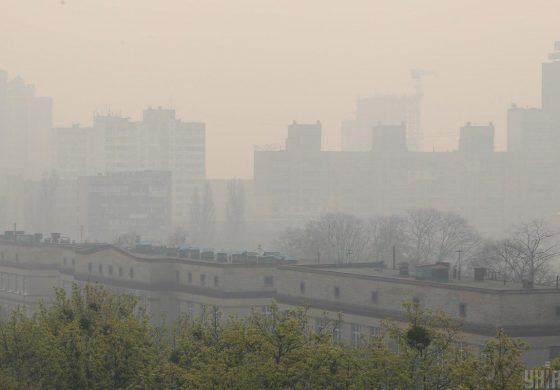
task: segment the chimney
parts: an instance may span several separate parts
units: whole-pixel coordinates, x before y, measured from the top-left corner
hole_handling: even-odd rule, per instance
[[[525,279],[522,280],[522,285],[524,289],[532,289],[533,287],[533,281]]]
[[[483,282],[486,276],[487,270],[486,268],[482,267],[477,267],[475,268],[474,269],[474,280],[479,282]]]
[[[408,263],[401,263],[399,266],[399,276],[403,276],[408,277],[409,275],[409,267]]]

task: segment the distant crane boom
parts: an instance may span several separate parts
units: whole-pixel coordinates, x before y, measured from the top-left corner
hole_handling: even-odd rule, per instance
[[[415,83],[416,95],[418,99],[422,99],[423,93],[422,78],[426,76],[438,76],[438,73],[436,71],[423,69],[411,69],[411,76]]]
[[[437,72],[432,70],[420,69],[414,68],[416,69],[411,69],[411,76],[415,83],[415,88],[416,92],[415,99],[415,107],[414,112],[409,119],[409,124],[408,143],[411,150],[420,150],[420,145],[422,136],[421,115],[421,103],[423,96],[423,91],[422,78],[426,76],[437,76]]]

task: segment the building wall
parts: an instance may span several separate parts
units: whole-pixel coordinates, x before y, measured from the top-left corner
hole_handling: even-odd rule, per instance
[[[379,328],[382,321],[388,319],[402,323],[406,317],[403,301],[418,301],[421,307],[433,310],[439,310],[460,321],[464,342],[479,351],[488,338],[494,336],[497,328],[502,328],[511,336],[521,338],[531,346],[531,351],[523,357],[528,365],[542,364],[551,358],[551,348],[560,345],[556,336],[560,331],[560,318],[556,314],[560,304],[560,289],[542,289],[524,290],[515,285],[503,286],[493,281],[461,283],[441,283],[399,278],[388,274],[388,269],[376,274],[369,271],[359,272],[326,266],[284,266],[279,269],[280,280],[276,298],[281,308],[309,307],[309,315],[315,319],[326,318],[334,320],[342,318],[342,338],[351,342],[353,329],[361,328],[363,337],[367,338],[371,328]],[[466,311],[464,317],[460,312],[460,304],[465,304]],[[377,292],[376,301],[372,300],[372,292]],[[338,288],[339,296],[335,297],[335,288]],[[302,293],[301,286],[302,282],[305,287]]]
[[[306,307],[311,327],[321,327],[325,320],[340,321],[340,341],[351,343],[377,335],[384,320],[391,320],[401,324],[406,322],[405,310],[402,305],[403,301],[417,301],[421,307],[433,310],[441,310],[460,323],[465,344],[479,350],[487,339],[500,327],[512,336],[521,338],[532,347],[524,357],[528,365],[542,364],[551,358],[552,347],[559,346],[560,318],[557,314],[560,303],[560,290],[540,287],[528,290],[514,284],[503,285],[498,281],[475,282],[470,280],[438,282],[399,277],[390,269],[377,270],[366,264],[356,264],[352,266],[308,266],[286,265],[282,262],[269,264],[240,264],[207,262],[180,258],[149,256],[130,253],[109,245],[85,245],[24,244],[1,240],[0,245],[0,313],[5,315],[18,306],[24,307],[30,314],[37,310],[39,302],[51,302],[54,297],[54,286],[70,292],[73,284],[98,283],[110,291],[127,293],[136,296],[141,305],[145,305],[154,322],[170,324],[185,313],[198,319],[218,307],[225,319],[229,316],[246,316],[253,311],[262,312],[274,302],[282,309]],[[463,316],[460,311],[460,304],[466,304]],[[377,293],[374,300],[371,292]]]
[[[83,239],[90,242],[111,242],[120,235],[133,233],[139,235],[142,239],[163,241],[167,239],[171,229],[171,206],[172,186],[170,173],[159,171],[144,171],[142,172],[124,172],[78,178],[78,184],[79,214],[78,225],[83,227]]]

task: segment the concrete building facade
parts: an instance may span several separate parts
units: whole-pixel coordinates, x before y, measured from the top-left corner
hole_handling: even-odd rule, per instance
[[[153,321],[171,323],[184,313],[198,319],[214,307],[219,308],[223,316],[245,316],[254,311],[267,313],[271,304],[277,304],[282,310],[306,306],[311,326],[320,327],[327,321],[337,321],[336,336],[343,342],[356,344],[365,339],[379,336],[382,320],[404,323],[406,311],[402,302],[416,302],[423,308],[442,311],[459,322],[464,343],[479,351],[486,340],[495,335],[496,328],[502,328],[511,336],[523,339],[532,348],[523,356],[528,365],[538,365],[558,356],[560,349],[560,289],[543,286],[528,288],[483,277],[475,280],[464,275],[461,280],[449,279],[449,267],[442,265],[448,274],[439,272],[437,278],[413,269],[409,274],[370,263],[357,263],[350,265],[299,265],[275,256],[259,258],[257,254],[240,257],[219,253],[193,255],[176,249],[158,254],[131,252],[107,244],[72,245],[40,242],[31,235],[0,238],[0,313],[6,315],[17,307],[24,307],[31,315],[41,302],[49,303],[53,300],[55,286],[69,292],[74,284],[98,283],[111,291],[136,295],[140,304],[146,306]]]
[[[205,124],[201,122],[185,122],[177,118],[174,109],[165,109],[160,107],[156,109],[149,108],[144,111],[142,121],[133,121],[118,114],[95,115],[92,128],[82,128],[77,125],[67,128],[54,129],[55,160],[54,164],[56,177],[76,181],[78,177],[125,172],[158,171],[165,171],[171,174],[172,210],[173,226],[187,227],[189,222],[191,201],[195,187],[202,190],[206,177],[205,148]],[[75,235],[75,229],[67,226],[65,230],[71,230]],[[68,219],[69,215],[62,218]]]
[[[80,228],[79,242],[113,242],[116,237],[125,234],[135,234],[144,239],[162,241],[167,239],[171,230],[171,176],[169,172],[163,171],[137,171],[112,173],[105,175],[82,177],[78,178],[78,198],[79,202],[78,221]]]

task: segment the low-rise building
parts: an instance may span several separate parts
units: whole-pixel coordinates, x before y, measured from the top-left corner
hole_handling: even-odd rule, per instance
[[[389,269],[378,263],[360,263],[336,265],[299,265],[274,253],[257,253],[229,254],[197,249],[140,248],[130,251],[106,244],[61,244],[56,235],[47,243],[39,241],[42,237],[21,234],[9,234],[0,240],[0,313],[5,315],[17,307],[24,307],[31,315],[42,301],[48,303],[54,299],[56,287],[69,292],[74,284],[98,283],[110,291],[127,293],[136,296],[140,304],[146,306],[155,323],[170,324],[185,313],[197,319],[216,306],[223,316],[245,316],[254,311],[268,313],[272,304],[277,304],[280,309],[307,307],[311,327],[321,328],[327,320],[336,321],[336,335],[341,341],[356,344],[365,339],[379,336],[383,319],[405,324],[406,310],[402,302],[417,302],[421,307],[434,311],[440,310],[460,322],[464,343],[477,350],[502,327],[508,335],[523,339],[531,348],[524,356],[526,363],[531,366],[541,364],[560,355],[560,289],[546,286],[527,287],[516,283],[493,280],[478,269],[476,278],[450,278],[449,266],[445,263],[413,269]]]

